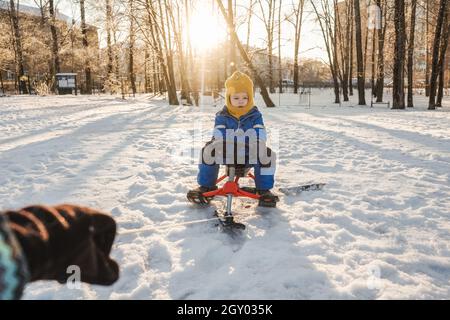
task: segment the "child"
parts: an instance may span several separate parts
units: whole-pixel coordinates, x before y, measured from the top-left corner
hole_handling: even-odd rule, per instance
[[[253,81],[245,74],[237,71],[225,81],[226,93],[226,106],[219,112],[216,115],[213,141],[226,140],[227,135],[227,131],[241,129],[244,133],[254,129],[257,139],[265,144],[266,136],[262,115],[254,104],[253,99]],[[261,168],[268,169],[258,160],[256,164],[247,164],[246,167],[253,167],[257,193],[261,196],[258,205],[268,207],[274,207],[279,198],[270,191],[274,184],[274,163],[269,163],[270,169],[262,172]],[[206,204],[211,200],[202,196],[203,193],[217,189],[216,182],[219,171],[219,164],[214,164],[210,165],[203,162],[199,166],[199,173],[197,179],[199,187],[193,190],[188,193],[188,199],[196,198],[198,202]]]

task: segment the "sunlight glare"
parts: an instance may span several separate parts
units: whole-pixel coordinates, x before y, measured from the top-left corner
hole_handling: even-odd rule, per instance
[[[225,37],[225,32],[226,28],[223,21],[217,12],[213,12],[212,6],[207,4],[210,1],[199,1],[192,13],[189,31],[189,39],[194,49],[201,51],[211,49],[216,46],[218,42],[222,42]]]

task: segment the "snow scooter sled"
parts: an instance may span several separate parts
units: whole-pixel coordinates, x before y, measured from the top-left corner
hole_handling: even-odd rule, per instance
[[[216,180],[215,186],[211,188],[200,187],[194,190],[189,191],[186,198],[191,202],[198,205],[208,205],[215,196],[222,196],[227,198],[226,209],[220,211],[216,209],[215,215],[219,222],[225,230],[245,230],[245,225],[234,220],[234,215],[232,211],[232,206],[233,198],[243,197],[258,200],[259,207],[267,207],[274,208],[279,200],[279,197],[273,194],[269,191],[259,191],[254,187],[240,187],[239,182],[241,178],[249,178],[255,181],[255,176],[250,172],[251,167],[244,164],[236,164],[236,157],[232,163],[228,162],[226,165],[226,173]],[[279,188],[278,191],[288,196],[293,195],[297,195],[304,191],[317,190],[321,190],[325,184],[309,184],[307,185]],[[219,159],[225,155],[228,144],[224,143],[222,151],[218,148],[218,152],[215,156]],[[237,150],[239,144],[243,147],[248,148],[248,143],[231,143],[231,147],[235,149],[234,155],[238,155]],[[219,188],[216,186],[225,179],[227,179],[225,183]],[[223,141],[211,142],[220,146]]]
[[[215,215],[222,226],[225,230],[245,230],[245,225],[234,220],[234,215],[232,211],[232,203],[234,197],[244,197],[259,200],[259,205],[267,207],[276,207],[276,203],[280,199],[276,196],[264,198],[265,196],[257,193],[256,188],[250,187],[240,187],[239,182],[240,178],[248,178],[255,179],[254,175],[249,172],[251,168],[244,165],[227,165],[225,174],[216,180],[216,185],[217,184],[226,179],[228,180],[219,188],[211,191],[203,192],[196,190],[189,191],[187,197],[190,202],[201,205],[207,205],[216,196],[223,196],[227,198],[226,209],[222,212],[218,210],[215,210]]]

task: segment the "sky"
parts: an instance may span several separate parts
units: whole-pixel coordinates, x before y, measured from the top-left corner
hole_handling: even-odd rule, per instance
[[[197,0],[195,3],[198,13],[196,16],[193,12],[193,27],[195,35],[195,45],[202,49],[207,46],[212,36],[216,37],[215,41],[224,35],[225,24],[222,17],[213,13],[213,6],[214,0]],[[318,25],[315,21],[311,6],[306,5],[301,37],[300,59],[310,58],[322,60],[326,60],[326,53],[321,33]],[[267,37],[263,22],[254,16],[252,22],[250,40],[251,45],[263,48],[267,47],[265,40]],[[294,54],[294,41],[293,43],[294,30],[292,25],[285,22],[282,26],[282,56],[292,58]],[[79,20],[79,12],[78,3],[74,4],[74,0],[57,0],[57,7],[59,11],[70,17],[75,17],[75,20]],[[101,39],[104,38],[104,34],[101,22],[93,16],[89,14],[89,9],[87,9],[87,19],[89,23],[99,27],[99,35]],[[247,36],[247,26],[243,25],[238,28],[238,35],[243,43]],[[283,0],[283,11],[289,11],[289,7],[294,0]],[[20,3],[28,5],[35,6],[35,0],[21,0]],[[245,8],[238,6],[238,15],[245,12]],[[276,55],[278,51],[277,44],[277,39],[273,49]],[[214,29],[210,25],[215,23]],[[243,1],[238,1],[238,3],[243,3]]]

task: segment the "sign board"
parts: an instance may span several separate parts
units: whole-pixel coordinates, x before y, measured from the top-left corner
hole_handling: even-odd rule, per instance
[[[75,95],[77,90],[76,85],[77,81],[76,80],[77,74],[75,73],[57,73],[56,76],[55,74],[56,78],[57,87],[59,94],[71,94],[73,89],[75,89]]]
[[[58,82],[58,88],[64,89],[67,88],[74,89],[75,87],[76,79],[75,81],[76,75],[77,74],[56,74],[57,84]]]

